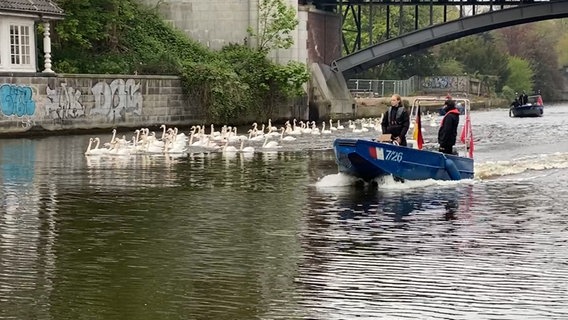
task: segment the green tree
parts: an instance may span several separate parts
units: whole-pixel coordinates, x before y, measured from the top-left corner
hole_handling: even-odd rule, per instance
[[[216,60],[205,63],[201,62],[185,61],[182,75],[188,93],[194,98],[202,108],[208,120],[225,123],[232,123],[246,112],[248,99],[250,88],[231,67],[226,61],[216,59]]]
[[[191,40],[180,31],[174,29],[168,25],[153,11],[142,6],[133,0],[56,0],[66,13],[66,18],[55,23],[53,41],[54,70],[58,72],[76,73],[145,74],[179,74],[182,59],[192,59],[202,62],[213,54],[195,41]]]
[[[531,67],[530,62],[519,57],[509,56],[508,63],[509,75],[505,82],[505,85],[510,88],[511,88],[517,92],[532,92],[533,88],[533,81],[534,73]]]
[[[443,61],[454,59],[459,62],[464,66],[464,72],[483,81],[483,84],[489,88],[501,88],[505,80],[508,76],[507,59],[507,55],[501,52],[496,46],[493,37],[489,34],[481,34],[466,37],[450,42],[441,45],[439,49],[439,58]]]
[[[558,62],[559,58],[555,49],[559,42],[559,32],[555,24],[550,21],[545,21],[525,25],[506,28],[501,29],[495,32],[501,43],[505,46],[505,51],[511,55],[520,57],[530,62],[531,68],[534,72],[534,88],[542,93],[548,100],[554,100],[560,97],[558,93],[562,91],[562,76],[559,69]]]
[[[443,61],[439,64],[438,75],[455,76],[459,76],[464,75],[464,64],[458,61],[454,58],[450,58],[444,61]]]
[[[504,98],[509,101],[513,101],[514,99],[518,97],[518,92],[517,92],[508,86],[506,85],[502,88],[501,97]]]
[[[563,67],[568,66],[568,50],[566,50],[568,47],[568,33],[562,36],[559,40],[556,46],[556,51],[558,55],[558,63],[560,67]]]
[[[254,28],[249,26],[247,30],[248,35],[257,39],[257,47],[260,51],[269,52],[270,50],[283,48],[284,49],[290,48],[293,44],[293,38],[291,34],[295,29],[298,24],[294,8],[285,4],[283,0],[260,0],[259,5],[259,17],[258,30],[254,30]]]

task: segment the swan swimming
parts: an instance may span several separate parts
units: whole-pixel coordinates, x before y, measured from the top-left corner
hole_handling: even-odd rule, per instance
[[[265,139],[264,144],[263,142],[262,148],[267,149],[281,148],[281,146],[277,144],[279,143],[275,141],[268,141],[269,138],[268,135]]]

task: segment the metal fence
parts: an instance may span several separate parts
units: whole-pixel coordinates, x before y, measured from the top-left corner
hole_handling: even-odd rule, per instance
[[[389,96],[395,93],[397,93],[403,96],[408,96],[413,94],[417,89],[418,82],[414,76],[406,80],[384,80],[362,79],[348,79],[347,84],[348,88],[354,97],[380,97]]]

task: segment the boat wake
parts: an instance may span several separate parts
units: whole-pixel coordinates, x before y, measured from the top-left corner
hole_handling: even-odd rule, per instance
[[[475,180],[469,179],[464,179],[455,181],[449,180],[436,180],[432,179],[422,180],[407,180],[403,183],[394,180],[392,176],[386,176],[374,179],[372,183],[367,183],[360,179],[343,173],[337,173],[324,176],[314,184],[320,190],[328,190],[347,187],[358,186],[375,186],[376,188],[390,190],[402,190],[407,189],[422,188],[430,186],[445,186],[471,183]]]
[[[542,172],[547,170],[568,168],[568,153],[558,153],[532,155],[505,161],[489,161],[481,163],[475,163],[474,172],[474,179],[465,179],[457,181],[450,181],[427,179],[429,180],[407,180],[403,183],[394,180],[392,176],[387,176],[375,179],[371,184],[364,182],[360,179],[343,173],[331,174],[323,177],[314,185],[321,190],[355,186],[361,186],[372,185],[383,190],[400,190],[418,188],[422,188],[430,186],[442,186],[472,183],[474,181],[495,179],[503,177],[509,177],[521,174]]]
[[[487,162],[483,163],[476,163],[474,168],[475,178],[480,180],[496,178],[506,176],[520,174],[529,171],[539,171],[553,169],[561,169],[568,168],[568,153],[554,153],[552,154],[542,154],[515,159],[508,161]]]

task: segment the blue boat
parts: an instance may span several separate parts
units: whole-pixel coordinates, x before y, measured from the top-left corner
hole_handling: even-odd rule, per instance
[[[447,154],[436,151],[418,149],[416,141],[408,140],[409,146],[400,146],[390,141],[390,135],[383,135],[379,141],[369,139],[343,138],[336,139],[333,144],[336,161],[340,172],[356,177],[368,182],[376,178],[391,175],[398,181],[411,180],[457,180],[474,178],[473,141],[471,129],[471,121],[469,116],[470,106],[469,100],[464,100],[466,120],[462,127],[463,135],[463,148],[458,148],[458,154]],[[411,109],[411,123],[416,118],[416,114],[420,113],[420,104],[444,102],[443,99],[428,97],[415,99]]]
[[[370,140],[358,139],[336,139],[333,144],[337,164],[340,172],[363,179],[368,182],[376,178],[391,175],[396,178],[408,180],[425,180],[429,179],[440,180],[451,180],[472,179],[474,175],[474,162],[472,158],[442,153],[435,151],[423,150]]]

